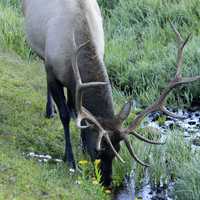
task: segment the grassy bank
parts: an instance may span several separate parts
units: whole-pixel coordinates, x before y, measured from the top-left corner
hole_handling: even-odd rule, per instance
[[[16,148],[14,143],[15,138],[11,136],[0,135],[0,197],[1,200],[14,200],[12,199],[21,200],[53,199],[64,199],[83,200],[87,199],[91,200],[96,199],[108,199],[108,197],[99,186],[93,185],[91,180],[89,181],[83,177],[79,178],[78,175],[71,175],[67,169],[64,164],[40,164],[35,161],[27,160],[22,156],[20,151]],[[78,179],[81,184],[76,184]]]
[[[33,160],[26,160],[22,152],[35,152],[49,154],[56,158],[62,158],[64,143],[63,130],[58,116],[50,120],[44,119],[44,110],[46,98],[46,83],[44,70],[41,63],[31,56],[31,52],[26,42],[23,30],[23,19],[20,12],[20,1],[13,0],[5,1],[0,1],[0,44],[1,48],[0,55],[0,185],[0,199],[40,199],[44,198],[51,199],[84,199],[110,199],[110,196],[105,194],[101,186],[96,183],[93,178],[95,176],[91,164],[84,168],[83,173],[78,173],[73,176],[69,175],[68,169],[63,163],[57,164],[40,164]],[[175,71],[174,63],[176,58],[176,48],[175,37],[168,22],[169,17],[180,31],[184,37],[191,31],[193,36],[185,52],[184,76],[200,74],[199,46],[200,42],[200,5],[197,0],[190,1],[185,0],[177,1],[131,0],[123,1],[115,0],[113,4],[108,1],[100,0],[104,16],[106,39],[106,51],[105,62],[108,67],[109,75],[116,88],[113,93],[117,109],[127,97],[124,95],[131,95],[145,105],[155,99],[168,80],[172,77]],[[134,139],[132,141],[138,155],[144,160],[151,163],[149,171],[152,184],[160,185],[160,179],[167,184],[170,180],[175,180],[174,199],[193,200],[199,199],[200,177],[200,163],[198,151],[192,151],[190,143],[185,144],[182,134],[182,130],[174,130],[169,133],[166,145],[155,147],[141,143]],[[140,187],[144,174],[144,168],[132,161],[126,149],[122,144],[121,155],[126,161],[125,166],[117,161],[114,162],[114,185],[120,185],[125,174],[129,174],[134,165],[136,186]],[[169,103],[181,102],[183,107],[194,99],[200,99],[200,83],[195,83],[187,87],[182,87],[171,96]],[[79,133],[72,122],[73,147],[79,147]],[[81,148],[74,148],[77,161],[87,159],[81,152]],[[151,132],[140,129],[138,131],[151,138],[159,136],[152,136]]]
[[[62,163],[57,165],[53,164],[40,164],[35,161],[26,160],[22,153],[31,152],[35,152],[49,154],[55,158],[62,158],[63,154],[64,140],[62,127],[58,117],[51,120],[44,119],[45,91],[45,75],[43,69],[39,63],[28,64],[15,56],[0,53],[0,58],[0,109],[0,195],[0,199],[39,199],[43,198],[54,199],[93,199],[94,195],[96,199],[109,199],[100,185],[93,184],[93,179],[94,175],[92,165],[90,165],[86,168],[91,172],[86,175],[81,173],[69,176],[69,169]],[[72,125],[73,146],[79,146],[79,133]],[[77,164],[79,160],[85,159],[81,152],[81,148],[74,148]],[[81,181],[80,185],[77,184],[77,180]]]
[[[33,152],[49,154],[55,158],[62,158],[63,154],[64,140],[62,127],[58,116],[50,120],[44,118],[45,95],[45,75],[41,63],[35,62],[29,64],[15,55],[1,53],[0,56],[0,109],[0,199],[21,199],[25,196],[28,199],[39,199],[44,198],[59,199],[94,199],[110,199],[110,196],[105,194],[101,186],[94,181],[95,173],[94,175],[92,164],[87,164],[87,166],[81,166],[84,172],[73,175],[69,175],[69,170],[64,163],[56,164],[42,164],[36,161],[26,159],[22,152]],[[168,138],[166,144],[162,146],[157,146],[147,145],[138,141],[132,137],[132,143],[137,153],[141,159],[152,164],[149,170],[152,184],[160,185],[160,179],[167,184],[170,180],[177,180],[175,187],[174,195],[179,199],[183,199],[179,196],[184,193],[184,200],[193,199],[199,199],[198,192],[200,174],[198,173],[200,164],[199,155],[198,151],[192,151],[190,143],[185,144],[181,130],[175,130],[168,134]],[[125,166],[118,161],[114,161],[114,185],[121,185],[124,175],[129,173],[134,166],[136,185],[139,189],[144,175],[144,168],[132,161],[129,154],[123,144],[120,154],[126,161]],[[79,147],[79,133],[72,122],[72,131],[73,147]],[[87,159],[81,152],[81,148],[74,148],[76,162]],[[158,139],[159,137],[149,131],[142,129],[137,130],[150,138]],[[115,90],[114,95],[116,102],[120,103],[123,99],[123,95]],[[77,184],[78,180],[81,184]]]

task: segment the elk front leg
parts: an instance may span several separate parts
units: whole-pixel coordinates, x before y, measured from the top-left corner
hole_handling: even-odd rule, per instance
[[[100,166],[101,180],[101,184],[106,187],[110,187],[112,182],[112,166],[113,158],[115,157],[109,157],[104,155],[100,157],[101,163],[100,161]]]
[[[49,119],[54,117],[56,113],[56,110],[53,100],[50,90],[48,84],[47,85],[47,96],[46,111],[46,118],[50,118]]]
[[[55,102],[57,106],[62,124],[64,129],[65,139],[65,150],[64,161],[66,161],[68,163],[69,167],[74,169],[76,168],[73,154],[70,136],[69,123],[70,125],[70,111],[68,106],[67,105],[65,97],[64,92],[63,86],[55,79],[51,77],[51,78],[48,79],[48,86],[52,95],[53,99]]]

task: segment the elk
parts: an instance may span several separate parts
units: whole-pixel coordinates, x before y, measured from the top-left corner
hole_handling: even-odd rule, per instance
[[[25,16],[25,22],[27,39],[31,47],[44,62],[47,79],[47,98],[46,113],[47,117],[51,117],[54,111],[53,104],[53,100],[57,107],[64,130],[65,138],[65,150],[64,159],[71,168],[76,168],[70,137],[70,132],[69,125],[73,111],[76,116],[76,124],[81,130],[81,137],[84,149],[88,152],[92,160],[97,159],[101,159],[100,169],[102,177],[102,184],[106,186],[110,186],[112,179],[112,161],[116,157],[123,163],[125,162],[119,154],[120,146],[120,142],[124,142],[131,155],[136,161],[145,166],[149,166],[139,159],[136,155],[133,147],[128,140],[128,136],[132,135],[145,142],[152,144],[162,144],[162,143],[148,139],[136,132],[136,129],[147,115],[153,112],[161,111],[167,115],[178,117],[168,111],[164,106],[165,101],[171,90],[180,85],[199,80],[200,76],[192,77],[182,77],[181,72],[181,68],[183,61],[183,50],[191,35],[184,40],[174,26],[172,26],[178,40],[178,52],[175,77],[166,87],[161,93],[159,98],[151,105],[137,115],[127,128],[123,128],[123,123],[128,117],[131,110],[132,101],[126,102],[119,113],[115,115],[113,103],[111,86],[103,58],[104,56],[104,36],[101,13],[96,0],[23,0],[23,12]],[[67,98],[65,97],[64,88],[67,88]]]

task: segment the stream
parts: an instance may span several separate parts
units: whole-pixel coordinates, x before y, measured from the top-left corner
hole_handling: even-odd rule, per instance
[[[152,127],[160,130],[161,134],[166,134],[167,130],[175,128],[175,127],[180,129],[183,131],[186,142],[190,140],[191,142],[192,140],[192,147],[195,148],[200,148],[200,112],[199,110],[193,111],[189,110],[185,110],[177,109],[179,110],[172,109],[168,110],[180,116],[184,117],[185,118],[181,120],[170,117],[166,117],[166,120],[161,124],[163,125],[159,125],[158,120],[160,115],[159,113],[155,113],[151,114],[147,117],[147,121],[144,124],[145,127]],[[167,187],[161,184],[158,188],[152,188],[150,184],[149,183],[148,169],[147,168],[144,177],[143,183],[139,191],[139,192],[136,193],[135,189],[134,174],[133,170],[130,174],[130,176],[125,178],[124,185],[123,189],[120,191],[118,193],[114,198],[114,200],[133,200],[137,199],[144,200],[173,200],[172,196],[171,195],[173,188],[174,183],[172,181]]]

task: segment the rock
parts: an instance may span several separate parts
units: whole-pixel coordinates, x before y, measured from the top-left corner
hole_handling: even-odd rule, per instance
[[[174,123],[171,123],[168,125],[169,129],[174,129],[175,125]]]
[[[188,115],[188,118],[192,118],[192,114],[190,112]]]
[[[154,113],[156,114],[152,114],[152,122],[154,122],[158,120],[160,116],[160,114],[158,113]]]
[[[189,121],[188,124],[191,125],[195,125],[196,123],[196,121]]]
[[[0,172],[3,172],[9,169],[8,168],[6,165],[1,165],[0,163]]]
[[[200,137],[199,136],[197,137],[192,140],[192,144],[196,146],[200,146]]]

